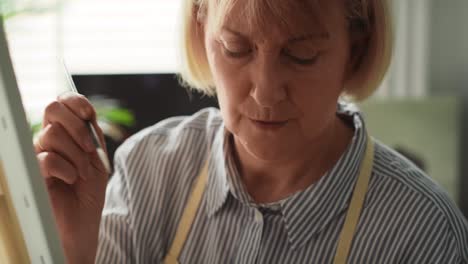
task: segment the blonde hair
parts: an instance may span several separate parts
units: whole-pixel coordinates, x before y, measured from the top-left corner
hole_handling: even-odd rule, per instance
[[[354,101],[361,101],[370,96],[378,87],[382,81],[389,67],[393,46],[393,35],[391,17],[387,0],[345,0],[349,25],[352,34],[357,33],[365,33],[367,38],[367,45],[356,67],[353,78],[347,82],[342,95]],[[216,91],[207,57],[202,34],[199,23],[208,17],[207,30],[219,29],[237,0],[184,0],[181,46],[182,52],[180,74],[182,81],[185,85],[208,95],[215,95]],[[287,27],[293,27],[288,20],[289,15],[297,10],[307,10],[301,14],[293,14],[297,17],[305,19],[318,19],[318,24],[322,21],[319,17],[317,0],[309,0],[307,5],[302,1],[296,1],[246,0],[243,16],[248,18],[249,26],[260,28],[268,22],[264,18],[265,8],[278,19],[278,24]],[[215,6],[215,12],[210,11]]]

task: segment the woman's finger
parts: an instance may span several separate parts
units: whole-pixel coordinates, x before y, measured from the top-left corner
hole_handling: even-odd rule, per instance
[[[77,116],[67,107],[63,104],[57,101],[54,101],[46,107],[44,118],[43,127],[45,128],[48,124],[53,123],[57,123],[61,124],[79,146],[84,150],[88,152],[92,152],[95,148],[90,134],[88,129],[85,123],[81,118]]]
[[[68,92],[61,95],[56,100],[64,105],[77,116],[84,120],[94,120],[96,116],[96,112],[89,101],[85,96],[72,92]]]
[[[75,167],[68,161],[56,153],[52,152],[42,152],[36,155],[39,162],[40,171],[42,176],[47,180],[55,178],[60,180],[70,185],[75,183],[78,178],[78,175]]]
[[[74,165],[78,170],[84,180],[89,173],[89,166],[90,166],[88,158],[89,154],[85,152],[79,147],[61,124],[57,123],[51,123],[44,128],[41,132],[38,138],[38,144],[39,148],[43,151],[49,151],[54,152],[60,155],[64,158],[70,163]]]
[[[101,128],[98,126],[96,118],[96,112],[93,106],[85,96],[75,93],[71,92],[67,92],[58,97],[57,100],[69,108],[70,111],[84,120],[89,120],[94,127],[99,137],[99,140],[105,151],[106,150],[104,137]]]

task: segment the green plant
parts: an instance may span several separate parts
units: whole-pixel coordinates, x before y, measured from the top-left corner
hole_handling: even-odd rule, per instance
[[[124,108],[118,107],[100,106],[102,107],[96,106],[97,120],[104,121],[110,123],[128,128],[130,128],[135,125],[136,121],[134,114],[129,110]],[[42,127],[42,121],[30,121],[30,126],[33,137],[39,132]]]

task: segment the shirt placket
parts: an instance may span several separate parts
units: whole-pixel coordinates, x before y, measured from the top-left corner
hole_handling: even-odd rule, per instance
[[[249,220],[248,220],[243,233],[243,237],[240,242],[239,246],[239,250],[234,263],[250,264],[258,262],[258,257],[260,250],[261,242],[263,233],[264,225],[264,217],[261,211],[256,208],[249,208],[250,214]]]

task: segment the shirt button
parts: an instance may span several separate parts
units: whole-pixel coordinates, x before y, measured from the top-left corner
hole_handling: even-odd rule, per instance
[[[256,223],[262,223],[263,221],[263,216],[261,212],[257,209],[255,209],[255,216],[254,218]]]

